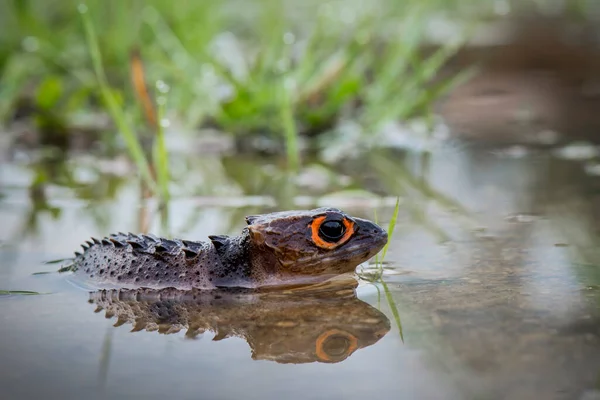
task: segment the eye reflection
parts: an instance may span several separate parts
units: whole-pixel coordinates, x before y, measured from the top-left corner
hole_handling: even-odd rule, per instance
[[[324,352],[328,354],[329,356],[338,358],[337,357],[345,355],[350,345],[350,343],[348,339],[344,337],[334,337],[327,340],[324,344]]]

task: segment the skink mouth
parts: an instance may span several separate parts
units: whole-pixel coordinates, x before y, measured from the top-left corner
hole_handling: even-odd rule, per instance
[[[368,220],[363,219],[359,218],[355,218],[355,222],[356,222],[358,226],[357,233],[363,236],[362,240],[371,240],[375,242],[384,241],[384,245],[387,241],[388,235],[386,231],[378,225]]]
[[[346,245],[338,252],[327,253],[309,257],[302,258],[297,260],[297,264],[301,265],[303,269],[309,273],[311,267],[321,266],[325,264],[338,265],[346,263],[349,270],[373,257],[384,247],[387,242],[387,235],[384,231],[375,242],[371,241],[367,243],[359,243]]]
[[[382,248],[387,244],[388,240],[388,234],[386,231],[382,230],[381,231],[378,236],[377,241],[383,243]]]

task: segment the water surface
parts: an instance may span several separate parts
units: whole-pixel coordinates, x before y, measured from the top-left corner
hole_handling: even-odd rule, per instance
[[[130,398],[159,399],[306,398],[310,399],[386,397],[441,399],[589,399],[599,395],[600,383],[600,178],[586,174],[586,163],[561,159],[542,150],[515,157],[494,151],[454,145],[426,157],[407,154],[376,154],[342,167],[340,172],[385,197],[401,196],[400,216],[387,255],[382,283],[361,280],[358,289],[317,296],[261,298],[243,293],[217,298],[182,299],[177,297],[120,298],[100,293],[93,295],[71,283],[66,274],[34,274],[59,268],[43,262],[70,256],[84,240],[118,231],[145,231],[202,241],[210,234],[235,233],[244,226],[243,216],[282,207],[340,206],[353,215],[374,219],[375,211],[384,226],[392,214],[391,204],[371,197],[333,196],[322,198],[329,188],[272,187],[287,180],[266,160],[222,160],[217,157],[176,161],[190,171],[181,178],[167,212],[160,212],[153,201],[140,201],[136,182],[99,162],[76,161],[65,170],[11,160],[2,166],[0,290],[33,290],[43,295],[1,295],[0,345],[2,398]],[[39,170],[51,171],[53,182],[41,188],[30,186]]]

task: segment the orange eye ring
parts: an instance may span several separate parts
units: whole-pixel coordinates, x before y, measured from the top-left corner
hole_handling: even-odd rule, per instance
[[[347,332],[337,329],[330,329],[323,333],[317,338],[316,343],[316,354],[318,358],[322,361],[327,362],[338,362],[346,358],[352,354],[358,347],[358,339],[353,335]],[[349,344],[348,348],[341,357],[337,357],[333,358],[325,351],[324,347],[326,340],[335,335],[338,335],[343,337],[348,340]]]
[[[318,247],[329,250],[334,249],[348,241],[355,231],[354,228],[354,222],[347,218],[343,218],[343,223],[345,227],[345,233],[338,241],[334,243],[328,242],[322,239],[319,235],[319,231],[321,224],[325,222],[327,216],[319,216],[312,221],[310,226],[311,232],[311,239]]]

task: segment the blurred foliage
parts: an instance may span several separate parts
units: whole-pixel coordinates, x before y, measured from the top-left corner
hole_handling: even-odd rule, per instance
[[[13,236],[13,241],[19,241],[31,236],[36,236],[40,231],[40,227],[47,219],[58,220],[62,217],[62,207],[56,205],[49,193],[58,188],[68,188],[72,190],[73,196],[84,203],[82,216],[92,219],[98,227],[106,227],[111,216],[106,210],[106,205],[111,203],[118,197],[119,193],[128,182],[126,178],[102,172],[96,165],[86,165],[70,161],[60,152],[47,152],[29,166],[32,172],[32,178],[28,189],[30,204],[24,218],[23,224]]]
[[[363,126],[362,133],[368,136],[389,121],[431,116],[433,103],[468,75],[470,71],[442,77],[440,70],[461,45],[465,32],[477,18],[503,14],[533,5],[546,13],[559,11],[577,19],[595,15],[598,8],[588,1],[501,1],[385,0],[363,1],[207,0],[200,1],[132,0],[5,0],[0,7],[0,124],[22,114],[30,115],[42,134],[65,146],[75,119],[102,109],[108,111],[125,146],[149,189],[164,200],[169,199],[169,183],[173,178],[167,152],[168,133],[161,122],[168,117],[188,127],[211,126],[235,136],[259,135],[285,143],[288,169],[293,173],[300,171],[300,135],[309,137],[336,128],[340,121],[351,119]],[[138,98],[132,75],[132,54],[138,55],[149,90],[145,103]],[[431,30],[441,27],[450,27],[443,42],[429,47]],[[147,105],[161,106],[158,125],[147,120]],[[167,101],[159,87],[169,87]],[[112,135],[102,136],[113,145]]]
[[[169,108],[193,126],[207,120],[233,135],[253,133],[276,135],[287,130],[287,141],[297,132],[314,133],[331,127],[344,111],[363,114],[367,124],[381,119],[404,118],[423,111],[446,86],[427,86],[444,60],[454,52],[454,44],[424,59],[419,49],[428,16],[447,7],[441,0],[423,2],[380,0],[367,4],[360,2],[288,2],[277,0],[247,1],[184,1],[174,4],[163,0],[147,1],[92,0],[85,2],[87,14],[97,34],[107,80],[121,106],[139,120],[140,110],[130,110],[136,103],[130,81],[130,52],[138,48],[147,68],[149,81],[164,80],[172,87]],[[97,107],[101,100],[78,11],[79,0],[15,0],[2,2],[0,12],[3,31],[0,35],[0,118],[5,122],[24,98],[30,101],[40,119],[40,126],[66,124],[70,116]],[[295,125],[288,125],[291,114]]]
[[[577,19],[598,14],[598,5],[586,0],[525,2],[512,0],[485,2],[469,1],[413,0],[399,2],[395,0],[303,2],[277,0],[179,1],[176,5],[166,0],[137,1],[133,0],[6,0],[0,4],[0,121],[7,121],[26,98],[35,110],[40,128],[65,127],[73,115],[98,107],[101,101],[78,9],[84,3],[97,36],[107,80],[119,102],[136,123],[142,120],[130,83],[130,52],[138,49],[147,67],[149,82],[163,80],[172,87],[167,113],[175,113],[192,127],[207,121],[235,135],[252,133],[280,136],[283,132],[288,143],[299,133],[316,133],[332,128],[341,115],[349,113],[368,126],[395,119],[404,119],[428,113],[432,102],[447,91],[455,80],[435,82],[438,70],[461,42],[444,43],[435,53],[424,55],[421,47],[434,18],[465,22],[464,16],[500,15],[534,6],[546,14],[561,12]]]

